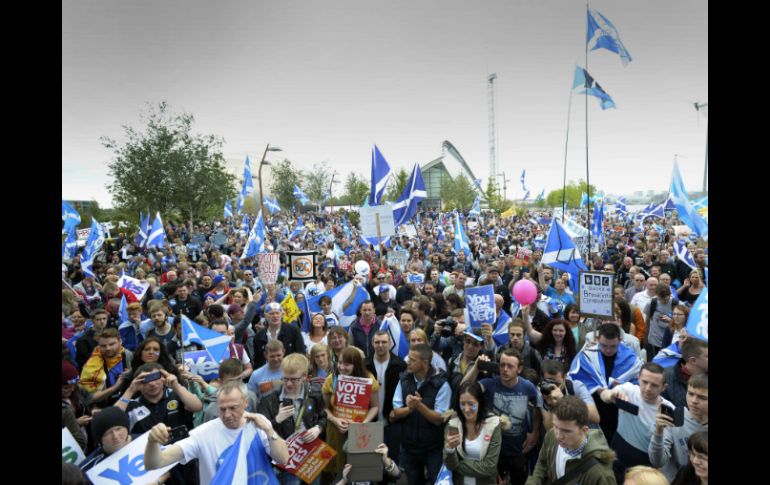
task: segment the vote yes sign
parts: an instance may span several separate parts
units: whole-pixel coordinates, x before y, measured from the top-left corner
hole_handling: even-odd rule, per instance
[[[89,479],[96,485],[127,485],[135,483],[150,483],[156,480],[171,468],[177,464],[176,462],[160,469],[147,471],[144,465],[144,453],[149,433],[148,431],[100,462],[86,473]]]
[[[189,366],[191,374],[200,375],[207,383],[219,376],[218,369],[220,365],[213,360],[208,351],[204,350],[184,353],[184,361]]]
[[[337,385],[335,389],[335,404],[334,415],[340,418],[347,419],[353,422],[363,422],[369,408],[370,397],[372,389],[372,383],[371,379],[340,375],[337,380]]]
[[[149,283],[145,282],[144,283],[137,279],[126,275],[123,275],[118,281],[118,287],[126,289],[135,295],[140,302],[148,289],[150,285]]]
[[[289,461],[284,465],[276,465],[280,468],[289,472],[300,478],[307,483],[311,483],[317,477],[332,458],[337,454],[335,450],[326,443],[318,438],[309,443],[302,443],[298,439],[305,432],[297,432],[287,438],[286,442],[289,454]]]

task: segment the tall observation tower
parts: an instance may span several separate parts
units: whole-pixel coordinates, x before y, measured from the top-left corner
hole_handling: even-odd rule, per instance
[[[488,136],[489,142],[489,175],[493,180],[496,176],[496,149],[495,145],[496,141],[495,114],[495,81],[497,78],[495,72],[487,76],[488,100],[488,114],[489,118],[488,125],[489,132]]]

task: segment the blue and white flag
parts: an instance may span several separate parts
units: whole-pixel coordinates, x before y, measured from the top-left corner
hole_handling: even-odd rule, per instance
[[[68,230],[67,237],[65,241],[62,246],[62,259],[70,259],[74,258],[77,253],[77,233],[76,226],[72,225]]]
[[[614,366],[611,376],[607,376],[603,358],[599,356],[598,344],[586,344],[573,360],[568,375],[571,379],[580,381],[585,384],[590,395],[600,388],[608,388],[608,377],[610,387],[613,383],[622,384],[628,382],[637,383],[637,379],[643,363],[631,348],[622,343],[619,344]]]
[[[355,286],[353,280],[333,289],[308,299],[308,306],[311,313],[316,313],[322,311],[319,301],[324,296],[328,296],[332,301],[332,311],[339,316],[340,325],[347,330],[350,325],[355,321],[357,310],[364,301],[370,300],[370,296],[367,290],[361,286]],[[344,304],[355,289],[356,294],[353,301],[347,309],[343,309]]]
[[[693,206],[696,210],[707,208],[708,208],[708,196],[706,196],[694,201],[691,202]]]
[[[665,220],[665,214],[664,209],[665,201],[656,205],[651,204],[651,207],[645,208],[641,213],[641,221],[644,222],[644,220],[650,217],[656,217]]]
[[[591,229],[591,233],[593,238],[601,245],[604,241],[604,232],[603,225],[604,215],[603,204],[595,204],[594,207],[593,219]]]
[[[421,173],[419,164],[415,164],[412,172],[404,190],[396,202],[392,207],[393,211],[394,223],[396,227],[406,223],[417,213],[418,203],[427,197],[425,185]]]
[[[139,248],[145,247],[147,242],[150,225],[149,221],[150,215],[149,210],[146,215],[140,211],[139,231],[136,239],[136,243]]]
[[[263,219],[261,211],[260,211],[256,220],[249,234],[244,252],[245,257],[251,258],[256,256],[257,254],[265,252],[264,244],[265,240],[265,231]]]
[[[289,237],[290,240],[301,235],[305,229],[305,226],[303,225],[302,216],[298,217],[298,221],[297,225]]]
[[[664,204],[664,211],[667,212],[671,211],[676,210],[676,206],[671,195],[669,194]]]
[[[587,32],[586,41],[591,51],[603,48],[616,53],[619,55],[624,66],[633,60],[632,59],[619,37],[618,31],[609,20],[596,10],[588,9],[588,16]]]
[[[536,203],[542,200],[544,200],[544,187],[536,198],[534,202]]]
[[[442,225],[438,225],[437,228],[438,235],[437,238],[440,241],[446,240],[445,230],[444,229]]]
[[[351,233],[350,229],[348,225],[346,216],[343,215],[342,222],[343,220],[343,229],[348,240],[351,240]]]
[[[309,199],[305,193],[301,190],[299,186],[295,184],[293,194],[295,197],[299,199],[302,205],[306,205],[309,201]]]
[[[506,345],[510,339],[508,324],[511,322],[511,316],[504,310],[503,309],[498,317],[496,326],[493,333],[493,340],[498,347]],[[513,299],[514,302],[511,306],[519,304]]]
[[[670,189],[670,195],[673,199],[680,220],[686,225],[691,228],[694,233],[705,240],[708,240],[708,225],[702,217],[693,206],[689,199],[678,168],[678,164],[675,160]]]
[[[665,368],[672,367],[678,363],[682,356],[679,341],[675,341],[670,346],[659,351],[658,354],[653,357],[652,362],[656,363]]]
[[[454,235],[455,244],[454,249],[455,249],[455,253],[459,254],[460,251],[464,252],[468,258],[472,258],[472,256],[469,245],[469,241],[464,229],[459,219],[459,215],[456,214],[455,234]]]
[[[617,200],[615,204],[615,209],[619,214],[624,215],[628,214],[628,211],[626,207],[625,201],[625,197],[621,195]]]
[[[157,212],[156,217],[153,223],[152,228],[148,236],[147,247],[150,248],[154,247],[163,249],[165,246],[165,240],[166,236],[159,212]]]
[[[244,214],[243,217],[240,228],[247,234],[249,233],[249,219],[247,214]]]
[[[385,190],[389,178],[391,174],[391,169],[387,161],[375,144],[372,151],[371,172],[371,186],[368,201],[368,206],[373,206],[380,205],[382,196]]]
[[[277,201],[277,198],[272,199],[272,200],[266,196],[262,198],[264,204],[268,209],[271,214],[273,214],[279,211],[280,207]]]
[[[280,485],[274,473],[270,457],[262,444],[256,425],[252,422],[248,421],[238,435],[234,443],[222,452],[216,463],[216,471],[209,485],[229,485],[233,484],[254,485]]]
[[[575,293],[579,292],[577,286],[579,278],[579,270],[589,270],[582,259],[578,249],[559,220],[554,218],[545,246],[543,250],[542,263],[571,274],[569,279],[570,289]]]
[[[127,301],[125,295],[121,293],[121,300],[120,305],[118,310],[119,322],[120,324],[129,320],[127,309]]]
[[[507,236],[507,231],[504,230],[506,229],[500,228],[498,231],[496,238],[496,241],[499,241],[503,239]]]
[[[379,254],[378,240],[377,236],[373,236],[366,238],[360,233],[359,238],[360,243],[366,246],[372,245]],[[382,236],[381,241],[384,246],[390,248],[391,246],[391,234],[386,236]]]
[[[69,228],[76,227],[81,222],[81,218],[79,214],[75,208],[70,204],[62,199],[62,220],[64,223],[64,228],[65,232],[69,232]]]
[[[231,204],[229,199],[226,199],[225,205],[224,208],[223,215],[225,219],[234,217],[233,216],[233,214]]]
[[[576,66],[575,75],[573,85],[573,89],[578,88],[582,88],[582,90],[575,91],[579,94],[583,94],[595,96],[599,99],[602,110],[604,110],[617,107],[612,99],[594,79],[594,78],[589,75],[586,70],[579,66]]]
[[[403,359],[408,355],[409,347],[408,336],[404,334],[397,318],[393,315],[383,319],[382,323],[379,329],[381,331],[387,331],[390,336],[392,345],[390,350],[396,355],[402,359]]]
[[[244,179],[241,192],[244,196],[248,195],[254,191],[253,179],[250,170],[250,162],[248,154],[246,157],[244,171],[244,176],[243,174]]]
[[[101,249],[104,243],[105,233],[103,226],[94,218],[92,216],[92,224],[90,233],[83,252],[81,256],[81,266],[86,276],[93,277],[95,276],[92,269],[94,258]]]
[[[237,215],[241,215],[244,204],[244,200],[245,200],[243,193],[239,193],[236,205],[236,211]]]
[[[437,476],[437,480],[434,485],[452,485],[453,479],[452,471],[447,468],[446,464],[442,464],[442,466]]]
[[[188,346],[194,343],[201,345],[208,351],[214,361],[219,363],[223,360],[232,338],[231,336],[221,334],[200,325],[192,321],[183,314],[181,314],[182,322],[182,332],[183,346]]]
[[[694,337],[708,342],[708,287],[703,289],[693,305],[688,318],[686,327],[687,335],[690,337]]]
[[[480,328],[482,324],[494,324],[496,320],[496,310],[494,300],[494,289],[492,285],[485,285],[480,287],[466,288],[465,295],[466,308],[468,309],[468,323],[471,328]]]
[[[697,269],[696,264],[692,255],[688,249],[686,243],[677,239],[673,244],[673,246],[675,257],[683,262],[693,269]]]
[[[530,191],[528,190],[526,190],[526,192],[522,200],[526,200],[528,199],[530,195]]]
[[[469,212],[469,216],[476,215],[476,216],[480,215],[480,200],[478,195],[476,195],[473,205],[473,206]]]
[[[528,192],[528,190],[525,185],[525,170],[523,170],[521,176],[520,175],[520,180],[522,187],[522,191],[527,192]]]

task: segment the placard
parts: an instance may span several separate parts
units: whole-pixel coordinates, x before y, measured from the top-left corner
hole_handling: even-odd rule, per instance
[[[484,324],[490,324],[494,325],[496,320],[496,310],[494,302],[494,289],[492,285],[486,285],[480,287],[466,288],[466,307],[468,310],[469,323],[472,328],[479,328]]]
[[[365,239],[378,238],[376,215],[379,214],[380,228],[380,233],[383,238],[390,236],[395,235],[395,228],[392,207],[385,205],[364,207],[359,208],[361,231]]]
[[[286,438],[286,443],[289,455],[289,459],[285,465],[275,464],[280,468],[298,477],[310,485],[325,467],[337,454],[335,450],[319,438],[307,443],[300,442],[299,437],[305,432],[297,432]]]
[[[334,414],[336,417],[346,419],[352,422],[363,422],[369,409],[369,405],[372,387],[372,382],[370,378],[362,378],[340,375],[337,380],[337,385],[335,392]]]
[[[532,250],[522,247],[520,247],[517,251],[516,255],[516,259],[520,259],[528,263],[530,258],[532,254]]]
[[[401,269],[404,269],[409,259],[410,251],[402,250],[396,250],[388,253],[387,261],[389,265],[395,266]]]
[[[278,274],[280,267],[280,255],[277,253],[262,253],[257,255],[258,259],[258,274],[261,282],[266,285],[276,284]]]
[[[424,274],[420,273],[408,273],[407,276],[407,283],[410,284],[417,284],[421,285],[424,284],[425,276]]]
[[[593,272],[581,271],[579,274],[579,283],[578,300],[581,315],[603,318],[614,318],[613,285],[614,287],[614,274],[607,272]]]
[[[75,439],[67,427],[65,425],[62,429],[62,462],[78,465],[85,459],[85,455]]]
[[[147,471],[144,465],[144,458],[145,448],[150,430],[132,441],[121,449],[102,460],[86,473],[89,479],[96,485],[122,485],[128,483],[151,483],[155,481],[178,463],[176,462],[155,470]]]
[[[207,383],[219,377],[218,368],[219,370],[219,364],[215,362],[207,350],[184,352],[184,358],[185,364],[190,368],[190,372],[195,375],[200,375]]]
[[[150,286],[150,282],[142,282],[135,278],[125,275],[123,275],[118,281],[118,286],[127,290],[131,292],[136,297],[138,301],[141,301],[146,292]]]
[[[311,282],[317,279],[316,254],[314,251],[304,251],[300,252],[287,252],[286,255],[288,259],[288,281]]]

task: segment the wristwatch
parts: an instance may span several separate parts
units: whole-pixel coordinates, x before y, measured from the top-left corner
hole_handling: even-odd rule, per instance
[[[275,430],[272,430],[272,432],[269,436],[269,440],[273,441],[279,439],[279,435],[277,434]]]

